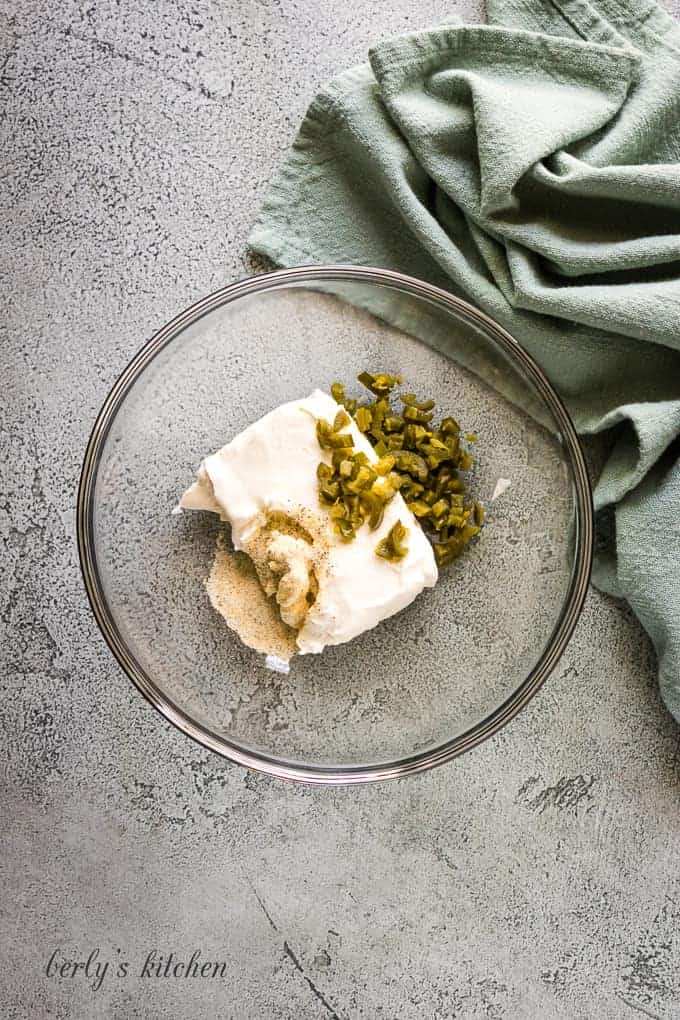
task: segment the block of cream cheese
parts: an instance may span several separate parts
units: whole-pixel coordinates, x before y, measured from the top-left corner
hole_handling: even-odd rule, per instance
[[[296,644],[300,653],[320,653],[325,646],[346,642],[409,605],[425,587],[435,586],[438,574],[430,542],[398,493],[387,506],[381,526],[373,531],[364,523],[352,542],[345,542],[334,532],[331,518],[318,500],[316,468],[320,461],[329,459],[316,438],[315,420],[320,417],[332,422],[340,407],[331,396],[317,389],[309,397],[281,405],[254,423],[201,463],[196,480],[180,499],[180,508],[215,512],[231,524],[234,548],[245,551],[252,559],[265,592],[277,599],[282,619],[297,631]],[[400,562],[389,562],[375,555],[375,547],[399,519],[408,529],[408,553]],[[363,451],[372,463],[378,458],[369,442],[352,421],[350,429],[356,451]]]

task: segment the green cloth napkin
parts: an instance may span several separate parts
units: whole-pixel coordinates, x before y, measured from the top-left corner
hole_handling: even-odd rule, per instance
[[[609,521],[596,560],[595,583],[629,602],[657,647],[661,692],[671,712],[680,720],[680,458],[680,196],[680,29],[662,9],[644,0],[488,0],[489,26],[448,25],[384,41],[371,50],[368,64],[340,75],[314,98],[292,148],[269,191],[249,244],[281,265],[327,262],[381,265],[420,277],[473,301],[506,327],[542,366],[562,394],[581,433],[613,430],[613,449],[595,491],[596,509]]]

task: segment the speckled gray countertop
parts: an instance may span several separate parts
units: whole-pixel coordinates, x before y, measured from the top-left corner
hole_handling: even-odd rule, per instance
[[[677,728],[658,701],[651,647],[629,612],[593,591],[568,653],[543,691],[506,730],[469,755],[430,774],[388,785],[334,790],[290,786],[232,767],[189,742],[154,713],[117,667],[92,621],[80,581],[74,538],[74,501],[82,452],[97,409],[127,360],[159,325],[196,298],[255,269],[244,241],[264,187],[318,83],[363,57],[372,40],[459,14],[480,16],[471,4],[408,0],[376,5],[285,0],[51,3],[0,0],[2,130],[0,379],[2,708],[2,775],[0,1015],[4,1018],[237,1018],[386,1018],[523,1018],[620,1020],[630,1015],[680,1019],[680,902]],[[193,951],[222,966],[214,979],[143,976],[149,952],[187,962]],[[93,951],[89,978],[53,973],[65,959],[85,960]],[[93,968],[110,962],[100,984]]]

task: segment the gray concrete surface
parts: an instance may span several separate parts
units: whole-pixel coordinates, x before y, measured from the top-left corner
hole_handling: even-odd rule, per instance
[[[116,666],[90,618],[78,571],[74,539],[74,501],[81,456],[95,412],[126,361],[161,323],[200,295],[253,270],[243,244],[260,196],[315,87],[333,72],[360,59],[373,39],[476,9],[437,0],[395,0],[390,4],[279,2],[12,2],[1,0],[2,178],[0,408],[3,666],[0,1015],[5,1018],[253,1018],[513,1018],[680,1018],[680,875],[678,871],[678,731],[658,700],[651,647],[628,611],[593,592],[568,653],[542,693],[502,734],[448,767],[408,781],[358,789],[312,789],[285,785],[228,765],[191,744],[153,712]],[[142,977],[143,962],[151,951],[186,961],[194,950],[224,966],[216,978]],[[97,948],[106,975],[47,976],[49,958],[84,960]]]

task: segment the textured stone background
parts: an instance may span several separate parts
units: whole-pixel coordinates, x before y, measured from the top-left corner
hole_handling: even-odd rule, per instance
[[[0,1014],[5,1018],[335,1018],[534,1018],[619,1020],[631,1015],[680,1019],[680,876],[678,872],[678,731],[658,701],[649,644],[629,612],[593,592],[568,653],[546,688],[510,727],[472,754],[429,775],[377,787],[331,790],[294,787],[243,771],[199,750],[161,720],[117,668],[91,620],[79,577],[74,540],[74,502],[81,455],[96,411],[123,365],[160,324],[197,297],[253,270],[243,244],[261,193],[318,83],[361,58],[372,40],[459,14],[480,15],[474,6],[436,0],[399,0],[377,5],[284,0],[49,3],[0,0],[2,100],[0,447],[4,481],[0,498],[3,728],[2,757]],[[187,957],[194,948],[226,964],[226,977],[202,982],[138,977],[150,949]],[[82,979],[48,979],[44,971],[52,951],[83,959],[95,946],[113,964],[98,992]],[[127,980],[112,974],[122,958],[131,964]]]

